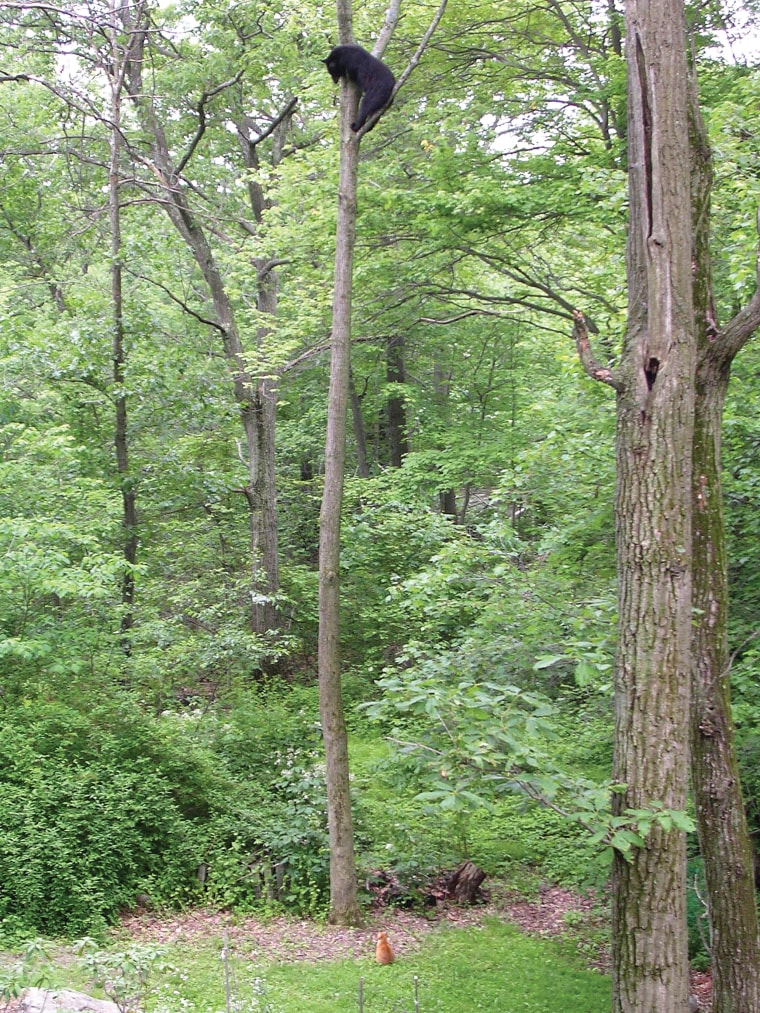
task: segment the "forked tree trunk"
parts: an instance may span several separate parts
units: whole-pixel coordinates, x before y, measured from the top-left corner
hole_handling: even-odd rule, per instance
[[[180,170],[192,153],[192,146],[185,158],[176,163],[170,151],[165,131],[152,100],[150,90],[143,87],[144,48],[150,44],[147,19],[133,25],[125,13],[125,27],[130,27],[139,50],[128,75],[129,91],[143,128],[150,141],[153,169],[158,180],[164,209],[193,256],[208,288],[216,316],[214,323],[219,333],[232,376],[234,395],[239,408],[244,432],[248,480],[244,489],[250,517],[252,625],[253,632],[262,633],[278,626],[277,606],[272,599],[278,589],[277,524],[274,451],[276,408],[276,383],[266,377],[254,377],[249,370],[233,304],[221,269],[214,255],[203,220],[195,213]],[[259,307],[266,313],[276,308],[276,288],[259,263],[258,293]],[[257,205],[252,201],[254,217],[257,212]],[[291,107],[290,102],[283,113],[284,118]]]

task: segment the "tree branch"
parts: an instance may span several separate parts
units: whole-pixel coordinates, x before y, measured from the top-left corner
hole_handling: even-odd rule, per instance
[[[446,8],[447,0],[440,0],[439,6],[409,63],[397,80],[390,98],[385,107],[370,118],[356,135],[357,140],[361,139],[375,124],[391,104],[400,89],[418,64],[434,32],[441,20]],[[386,21],[381,32],[374,50],[376,54],[382,52],[395,26],[394,16],[398,18],[397,0],[390,0]]]
[[[199,121],[196,132],[184,156],[180,160],[175,171],[176,175],[180,176],[183,170],[189,161],[203,136],[206,128],[206,121],[205,106],[209,100],[228,88],[233,86],[241,79],[243,72],[242,68],[230,79],[203,93],[197,107]]]
[[[273,120],[266,130],[256,136],[253,140],[246,138],[247,142],[254,147],[271,135],[277,128],[294,110],[298,102],[298,97],[294,95],[285,105],[281,111]]]
[[[372,52],[377,58],[381,57],[396,26],[400,10],[400,6],[401,0],[390,0],[384,23]]]
[[[611,386],[618,392],[622,392],[624,388],[622,381],[609,367],[604,366],[594,358],[583,313],[578,310],[573,310],[574,326],[573,334],[581,364],[585,371],[591,378]]]
[[[751,299],[727,324],[719,333],[716,345],[723,360],[729,364],[760,325],[760,240],[756,254],[756,270],[757,286],[754,294]],[[757,231],[760,238],[760,209],[757,211]]]
[[[169,299],[178,305],[182,310],[202,324],[218,331],[223,335],[226,335],[226,330],[219,322],[205,317],[194,310],[182,299],[177,296],[166,286],[156,280],[140,272],[134,271],[125,266],[124,270],[134,278],[144,281],[165,293]]]

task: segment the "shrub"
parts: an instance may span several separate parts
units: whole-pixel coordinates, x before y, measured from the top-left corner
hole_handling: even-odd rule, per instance
[[[8,715],[0,737],[0,866],[3,870],[0,918],[10,924],[23,923],[29,930],[49,934],[92,932],[115,918],[120,910],[133,905],[137,894],[145,892],[159,905],[188,900],[197,888],[196,872],[202,852],[202,822],[197,816],[209,814],[222,790],[211,765],[201,751],[167,738],[161,725],[131,711],[100,708],[88,715],[62,705],[38,704]]]
[[[169,785],[144,762],[126,770],[108,766],[64,767],[48,763],[29,773],[26,784],[0,784],[0,864],[4,871],[4,887],[0,902],[0,917],[22,916],[29,928],[48,935],[91,931],[115,917],[121,909],[132,905],[138,892],[148,892],[158,903],[178,900],[190,896],[197,859],[194,843],[172,797]]]

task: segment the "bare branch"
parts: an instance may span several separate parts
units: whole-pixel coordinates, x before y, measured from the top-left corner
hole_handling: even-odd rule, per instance
[[[409,63],[398,79],[394,90],[393,97],[408,78],[412,72],[417,66],[435,30],[443,17],[447,4],[447,0],[441,0],[438,8],[429,26]]]
[[[400,8],[401,0],[390,0],[386,14],[386,18],[375,45],[371,54],[380,59],[397,24]]]
[[[618,392],[625,390],[622,381],[609,367],[604,366],[594,358],[583,313],[578,310],[573,310],[574,324],[574,338],[581,363],[586,373],[592,378],[613,387]]]
[[[443,319],[439,319],[431,317],[419,317],[417,322],[422,323],[426,323],[438,325],[448,325],[469,317],[485,315],[492,316],[501,316],[501,314],[474,309],[472,310],[464,311],[451,317]]]
[[[146,282],[163,292],[186,313],[194,318],[203,325],[210,327],[218,331],[223,335],[226,335],[226,330],[219,322],[203,316],[189,306],[185,301],[174,294],[168,287],[157,281],[153,277],[149,277],[140,272],[134,271],[124,265],[124,270],[133,277]]]
[[[177,176],[180,176],[202,138],[206,128],[206,119],[205,106],[209,100],[238,82],[242,76],[243,70],[241,69],[230,79],[203,93],[197,107],[198,117],[198,127],[186,153],[181,159],[175,171]]]
[[[298,96],[291,98],[267,128],[267,129],[257,136],[252,140],[247,137],[244,138],[251,146],[255,146],[272,134],[277,128],[294,110],[298,102]]]

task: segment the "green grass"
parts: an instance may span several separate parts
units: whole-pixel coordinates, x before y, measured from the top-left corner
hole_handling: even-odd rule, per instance
[[[359,979],[364,981],[364,1013],[412,1013],[414,1006],[414,977],[418,979],[420,1013],[475,1013],[481,1011],[512,1013],[610,1013],[610,980],[584,968],[555,942],[524,937],[517,929],[489,919],[481,928],[445,929],[426,938],[420,952],[399,955],[394,966],[378,967],[371,958],[330,963],[245,963],[234,960],[235,998],[243,1011],[266,1011],[270,1013],[358,1013]],[[175,949],[168,957],[181,970],[182,980],[160,989],[166,1002],[148,1001],[148,1007],[200,1013],[224,1009],[223,972],[218,953],[195,950]]]

